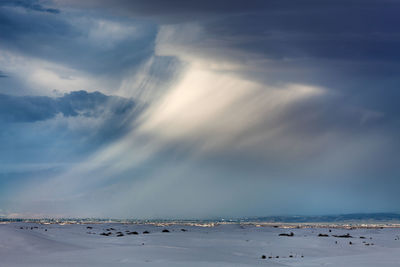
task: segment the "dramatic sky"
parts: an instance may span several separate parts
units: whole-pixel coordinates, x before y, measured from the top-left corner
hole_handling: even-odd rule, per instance
[[[365,212],[400,212],[400,74],[400,1],[394,0],[201,0],[0,0],[0,216],[19,217],[194,218],[231,217],[302,214],[307,215]]]

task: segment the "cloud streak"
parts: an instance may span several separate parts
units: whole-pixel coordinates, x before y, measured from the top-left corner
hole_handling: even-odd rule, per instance
[[[15,1],[3,0],[0,4],[0,5],[4,6],[21,7],[25,9],[34,11],[43,12],[54,14],[56,14],[60,13],[60,10],[52,8],[49,8],[45,7],[38,2],[40,1],[35,0],[31,1],[27,0],[19,0]]]
[[[96,117],[100,116],[104,113],[109,112],[116,114],[130,113],[134,108],[135,104],[132,100],[104,95],[98,92],[89,93],[85,91],[75,91],[56,98],[33,96],[12,96],[0,94],[0,121],[7,122],[33,122],[50,119],[54,118],[57,114],[61,114],[66,117],[74,116]]]

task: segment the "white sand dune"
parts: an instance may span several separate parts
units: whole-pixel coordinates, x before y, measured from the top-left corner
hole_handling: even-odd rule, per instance
[[[202,227],[175,225],[164,227],[152,225],[118,224],[99,224],[45,225],[30,223],[10,223],[0,225],[0,266],[252,266],[256,265],[271,266],[400,266],[400,242],[397,237],[400,233],[400,229],[395,228],[379,229],[332,229],[332,233],[326,228],[294,229],[284,229],[269,227],[241,226],[236,224],[213,227]],[[340,235],[350,233],[354,238],[338,238],[331,235]],[[294,232],[294,237],[279,236],[280,233],[289,233]],[[127,235],[127,231],[138,231],[138,235]],[[101,236],[103,232],[112,232],[111,236]],[[318,237],[319,233],[328,234],[330,237]],[[125,236],[116,237],[118,231],[122,232]],[[163,228],[169,229],[169,233],[162,233]],[[142,234],[146,229],[150,234]],[[262,255],[266,255],[266,259],[261,259]],[[110,227],[116,230],[107,231]],[[183,233],[182,228],[188,230]],[[366,238],[361,240],[360,235]]]

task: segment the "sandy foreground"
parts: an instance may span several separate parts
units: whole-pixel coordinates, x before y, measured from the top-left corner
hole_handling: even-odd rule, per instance
[[[256,265],[269,266],[400,266],[400,229],[396,228],[357,229],[317,228],[286,229],[270,227],[242,226],[237,224],[206,227],[179,225],[166,226],[107,223],[98,224],[46,225],[31,223],[8,223],[0,225],[0,266],[252,266]],[[293,232],[294,236],[279,236],[279,234]],[[335,237],[349,233],[352,238]],[[162,232],[166,228],[170,232]],[[142,234],[147,230],[149,234]],[[321,234],[330,236],[317,236]]]

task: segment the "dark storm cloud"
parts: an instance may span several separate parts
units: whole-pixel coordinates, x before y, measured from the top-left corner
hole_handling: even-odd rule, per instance
[[[56,0],[52,2],[62,5],[69,5],[79,7],[96,7],[105,8],[110,11],[115,11],[121,14],[139,16],[155,16],[172,21],[179,21],[191,19],[204,16],[208,16],[214,14],[221,14],[243,12],[264,9],[270,6],[266,1],[259,0],[249,1],[243,4],[243,1],[228,1],[224,0],[214,1],[200,1],[190,0],[186,1],[178,0],[167,1],[157,0],[148,1],[142,0],[135,0],[131,1],[127,0],[118,0],[114,1],[104,0],[97,1],[93,0],[86,1],[68,0]],[[276,5],[276,3],[271,3],[272,5]]]
[[[233,48],[244,52],[257,54],[265,59],[282,61],[293,60],[300,60],[303,66],[321,68],[321,64],[327,64],[321,69],[330,69],[335,68],[335,63],[342,61],[352,61],[352,66],[348,66],[342,73],[349,71],[357,75],[395,75],[395,70],[400,59],[400,53],[398,49],[400,38],[398,27],[400,20],[398,13],[400,9],[400,1],[379,1],[375,0],[365,1],[356,0],[348,1],[287,1],[227,1],[223,0],[215,1],[158,1],[124,0],[110,1],[106,0],[96,1],[88,1],[60,0],[55,3],[83,7],[94,7],[117,11],[135,17],[149,17],[160,23],[199,23],[205,31],[204,39],[210,39],[214,41],[212,45]],[[336,67],[335,71],[339,71],[344,65]],[[198,45],[202,46],[201,41]]]
[[[369,80],[390,87],[398,82],[396,71],[399,66],[400,53],[398,48],[400,37],[397,26],[400,22],[397,12],[400,8],[399,1],[289,1],[177,1],[143,1],[139,0],[131,1],[124,0],[110,1],[88,1],[61,0],[53,2],[55,8],[74,7],[87,7],[93,16],[98,11],[98,16],[125,15],[116,19],[124,25],[131,23],[127,17],[153,20],[158,23],[198,23],[205,31],[204,40],[212,40],[218,56],[225,56],[226,47],[247,54],[255,54],[260,58],[271,60],[271,65],[281,67],[285,71],[266,73],[263,67],[248,74],[251,78],[268,80],[268,82],[301,82],[331,87],[336,90],[365,90],[373,98],[377,97],[372,90],[363,88],[371,85]],[[90,72],[120,74],[130,67],[136,66],[153,52],[153,40],[157,28],[153,26],[145,26],[147,33],[139,40],[127,39],[108,49],[101,48],[101,41],[97,44],[82,44],[82,36],[88,33],[66,22],[69,16],[36,16],[32,14],[21,16],[4,12],[1,16],[2,44],[9,49],[18,49],[19,52],[53,60]],[[194,45],[202,49],[210,47],[209,43],[201,41]],[[287,75],[292,68],[296,70]],[[389,78],[391,83],[387,84]]]
[[[80,115],[88,117],[97,117],[107,113],[118,115],[123,114],[129,114],[136,105],[132,100],[113,96],[107,96],[98,92],[89,93],[85,91],[77,91],[68,93],[61,97],[55,98],[44,96],[13,96],[0,94],[0,121],[7,122],[33,122],[51,119],[55,117],[59,113],[67,117],[72,117]]]
[[[251,14],[278,15],[290,15],[295,16],[287,22],[290,23],[296,20],[299,15],[303,14],[306,16],[314,12],[322,14],[331,14],[344,15],[355,12],[361,12],[360,15],[369,9],[382,9],[382,7],[389,9],[398,8],[399,4],[397,1],[388,0],[384,1],[370,0],[365,1],[359,0],[343,1],[325,0],[321,1],[309,0],[302,1],[280,0],[273,0],[269,1],[259,0],[248,1],[238,0],[218,0],[214,1],[210,0],[203,1],[189,0],[174,0],[170,1],[156,0],[90,0],[86,1],[70,0],[54,0],[55,5],[61,5],[92,8],[92,7],[103,8],[109,11],[117,11],[121,14],[137,16],[150,16],[156,19],[165,19],[176,22],[182,22],[215,16],[220,17],[226,15]],[[325,25],[314,25],[314,21],[310,19],[307,26],[323,28],[328,27],[337,27],[333,24]],[[360,17],[360,16],[351,19],[356,22]],[[340,25],[346,22],[337,22]],[[242,28],[247,26],[245,23]],[[300,26],[305,24],[301,22]],[[351,28],[353,25],[347,25]],[[282,26],[286,25],[285,21]]]
[[[246,66],[236,74],[251,80],[260,81],[265,84],[297,83],[320,86],[328,90],[330,94],[322,99],[317,98],[289,107],[282,117],[277,118],[277,125],[284,122],[288,130],[302,133],[306,136],[322,135],[334,132],[350,134],[377,131],[393,136],[398,133],[399,127],[397,122],[400,111],[396,99],[400,98],[398,69],[400,69],[400,32],[399,1],[358,0],[344,1],[325,0],[321,1],[310,0],[302,1],[277,0],[269,1],[230,1],[226,0],[206,1],[119,0],[113,1],[103,0],[97,1],[57,0],[54,5],[102,9],[103,11],[134,18],[149,18],[163,25],[196,24],[202,29],[201,36],[192,42],[183,36],[183,48],[189,48],[191,53],[200,58],[208,59],[235,60]],[[254,63],[254,58],[264,61]],[[190,30],[183,35],[190,35]]]

